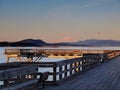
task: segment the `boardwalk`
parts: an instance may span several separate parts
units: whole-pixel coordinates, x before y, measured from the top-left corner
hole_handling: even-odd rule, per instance
[[[40,90],[120,90],[120,57],[119,57],[115,58],[115,59],[105,63],[94,68],[85,72],[85,73],[78,75],[76,77],[69,79],[71,80],[66,80],[66,81],[56,86],[47,86],[43,89],[40,88]]]

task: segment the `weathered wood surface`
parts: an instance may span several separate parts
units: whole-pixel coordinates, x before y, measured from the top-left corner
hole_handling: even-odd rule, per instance
[[[36,62],[19,62],[23,65],[36,65],[40,67],[41,69],[41,67],[46,68],[50,68],[54,71],[49,71],[49,76],[52,76],[53,77],[52,80],[48,80],[44,83],[46,84],[49,85],[47,84],[51,85],[55,85],[61,82],[62,82],[67,79],[72,77],[72,76],[82,72],[89,69],[98,64],[101,63],[100,58],[97,58],[100,56],[92,57],[91,56],[89,57],[78,58],[66,60],[55,62],[38,62],[40,63]]]
[[[12,79],[14,77],[22,76],[23,75],[27,75],[35,73],[38,73],[36,71],[37,67],[36,66],[32,67],[34,66],[25,66],[17,68],[16,68],[4,70],[0,70],[0,80],[5,80]]]
[[[18,67],[22,66],[19,64],[21,63],[15,62],[12,62],[8,63],[0,63],[0,72],[2,70],[15,68]]]
[[[38,82],[38,79],[34,79],[32,80],[28,80],[21,83],[18,83],[14,85],[11,85],[11,86],[0,89],[1,90],[16,90],[24,87],[27,86],[31,85]],[[25,88],[25,90],[26,90],[26,89]]]
[[[100,65],[95,68],[89,70],[82,74],[80,74],[63,82],[56,86],[47,86],[43,89],[39,89],[42,90],[120,90],[120,57],[116,57],[118,58],[114,58],[113,60],[109,61],[106,63]]]
[[[0,70],[0,81],[3,81],[4,82],[3,85],[0,86],[0,90],[15,90],[23,88],[30,85],[37,85],[35,84],[39,81],[38,80],[36,77],[38,67],[37,66],[33,66],[29,65],[30,66],[24,66],[18,67],[7,69]],[[3,68],[4,66],[5,65],[6,68],[7,65],[5,64],[2,64],[1,65]],[[12,63],[11,64],[12,66]],[[13,64],[14,66],[14,63]],[[9,63],[8,65],[9,66]]]

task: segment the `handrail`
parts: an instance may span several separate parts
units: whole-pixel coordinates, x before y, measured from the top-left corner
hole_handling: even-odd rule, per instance
[[[21,64],[28,65],[36,65],[40,67],[41,68],[51,68],[52,70],[53,71],[49,71],[49,76],[52,77],[53,77],[51,81],[51,78],[49,81],[49,79],[44,83],[52,85],[51,84],[53,84],[53,85],[58,84],[63,81],[75,75],[83,72],[91,68],[95,67],[95,66],[103,63],[110,60],[115,57],[119,56],[120,54],[120,52],[117,52],[113,51],[111,52],[107,52],[103,54],[103,57],[99,56],[99,54],[97,55],[95,54],[80,58],[69,59],[56,62],[21,62]]]
[[[20,89],[26,86],[33,85],[35,85],[37,82],[38,81],[36,77],[38,67],[36,66],[31,65],[27,66],[23,66],[21,65],[20,67],[10,68],[10,67],[7,69],[0,70],[0,81],[3,81],[3,85],[0,85],[0,90],[13,90]],[[15,65],[16,67],[17,63],[13,63],[13,65]],[[19,66],[19,63],[18,64]],[[6,69],[6,66],[5,67]]]

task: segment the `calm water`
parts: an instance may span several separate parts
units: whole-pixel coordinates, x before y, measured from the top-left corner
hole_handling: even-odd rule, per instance
[[[4,54],[4,50],[5,48],[4,47],[0,47],[0,63],[1,63],[5,62],[6,58]]]

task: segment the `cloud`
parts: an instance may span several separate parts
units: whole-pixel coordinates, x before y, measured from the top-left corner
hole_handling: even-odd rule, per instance
[[[79,12],[84,9],[91,8],[96,8],[96,6],[99,6],[102,2],[99,0],[92,0],[88,1],[88,2],[83,4],[79,3],[75,4],[67,4],[59,6],[55,8],[51,9],[48,11],[48,15],[55,18],[55,17],[60,16],[66,16],[67,17],[72,15],[75,13],[72,13],[76,10],[79,10]]]
[[[108,9],[109,9],[113,10],[115,7],[115,9],[118,8],[118,10],[120,6],[117,0],[86,0],[83,4],[83,1],[76,3],[78,2],[74,3],[69,3],[63,4],[59,6],[57,6],[53,8],[48,10],[47,18],[51,20],[48,21],[59,20],[64,20],[63,22],[65,22],[65,20],[69,20],[76,18],[80,18],[84,17],[88,15],[95,14],[93,15],[97,15],[96,13],[100,11],[102,13],[100,14],[105,13],[104,11]],[[110,12],[109,10],[107,11]]]
[[[112,3],[118,3],[118,1],[116,0],[86,0],[86,3],[81,4],[82,2],[81,0],[81,3],[79,2],[75,4],[65,4],[57,7],[53,9],[51,9],[53,10],[49,12],[56,12],[69,11],[70,10],[71,12],[71,9],[81,9],[95,7],[101,5]]]

